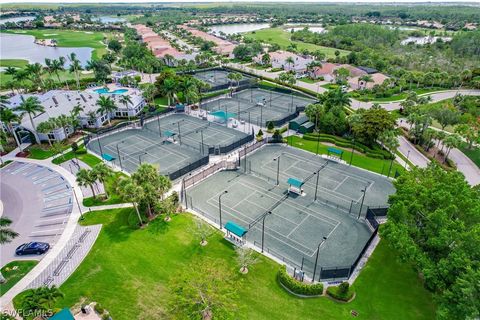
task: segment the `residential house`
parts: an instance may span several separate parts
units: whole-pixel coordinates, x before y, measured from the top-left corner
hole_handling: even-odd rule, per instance
[[[308,65],[309,64],[314,61],[312,58],[305,56],[297,55],[297,54],[285,51],[277,51],[273,52],[269,52],[270,59],[270,63],[273,68],[278,68],[282,69],[286,71],[292,71],[296,74],[300,76],[306,74]],[[253,58],[253,61],[258,64],[263,64],[262,57],[264,53],[262,53]],[[293,63],[288,63],[289,58],[293,58]]]
[[[389,79],[389,77],[381,73],[376,73],[370,74],[371,80],[373,81],[369,82],[366,81],[362,80],[361,80],[363,76],[359,76],[350,78],[348,81],[350,87],[355,90],[358,89],[371,89],[376,85],[382,85],[386,79]]]
[[[210,41],[214,43],[216,47],[212,48],[217,54],[233,58],[233,51],[237,45],[227,40],[223,39],[202,31],[193,28],[186,25],[181,25],[180,27],[189,32],[194,36],[202,39],[206,41]]]
[[[318,79],[322,77],[325,81],[332,82],[335,80],[334,71],[338,66],[336,64],[325,62],[327,63],[322,63],[322,66],[317,66],[313,68],[312,69],[309,73],[309,76],[313,79]]]

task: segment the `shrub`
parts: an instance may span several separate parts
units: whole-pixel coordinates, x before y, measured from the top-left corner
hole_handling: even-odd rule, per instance
[[[308,296],[323,295],[323,283],[312,284],[308,284],[298,281],[290,276],[286,271],[286,267],[281,267],[277,274],[277,280],[292,292],[298,294]]]
[[[74,141],[71,145],[71,148],[73,152],[77,152],[77,151],[79,148],[78,144],[75,142]]]
[[[271,121],[269,121],[267,125],[267,129],[270,131],[274,130],[275,127],[273,122]]]
[[[98,303],[96,303],[94,307],[94,309],[98,314],[102,315],[105,311],[105,309]]]
[[[380,159],[385,159],[384,155],[378,153],[370,152],[365,152],[366,156],[373,158]]]
[[[350,287],[348,282],[344,282],[337,286],[327,287],[327,294],[332,297],[338,300],[344,301],[348,301],[352,298],[354,294],[354,290]]]
[[[78,155],[82,154],[86,154],[87,152],[88,151],[84,148],[80,148],[82,149],[78,149],[75,153]]]

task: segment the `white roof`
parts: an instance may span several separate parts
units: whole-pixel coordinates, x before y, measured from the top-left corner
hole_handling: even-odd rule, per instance
[[[98,108],[96,102],[99,98],[100,94],[84,91],[51,90],[43,94],[30,94],[16,95],[10,98],[10,108],[15,108],[21,104],[21,95],[25,98],[32,96],[36,96],[45,109],[45,112],[34,117],[33,120],[36,125],[47,120],[52,117],[57,117],[63,114],[68,116],[73,109],[73,108],[78,105],[84,109],[80,113],[80,117],[86,117],[88,113],[92,111],[96,112]],[[109,95],[112,100],[116,103],[118,109],[125,109],[125,105],[120,102],[120,95]],[[143,101],[142,95],[130,95],[131,101],[132,100],[133,108]],[[28,115],[22,118],[22,126],[32,129]]]

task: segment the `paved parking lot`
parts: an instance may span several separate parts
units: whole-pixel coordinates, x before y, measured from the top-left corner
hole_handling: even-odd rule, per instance
[[[14,260],[25,259],[40,259],[44,256],[25,256],[19,257],[15,255],[15,248],[24,242],[37,241],[46,242],[53,246],[63,232],[75,201],[72,190],[68,182],[58,173],[43,166],[31,163],[14,162],[0,170],[0,198],[4,205],[3,216],[10,218],[13,222],[10,227],[20,235],[12,241],[1,246],[1,262],[2,266]]]

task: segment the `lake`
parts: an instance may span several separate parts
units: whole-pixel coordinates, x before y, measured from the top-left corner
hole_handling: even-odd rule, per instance
[[[267,28],[269,28],[270,25],[267,23],[247,23],[243,24],[234,24],[214,25],[209,27],[209,29],[212,33],[216,34],[220,34],[220,32],[222,32],[228,35],[239,33],[244,33],[262,29]]]
[[[99,21],[102,23],[108,24],[109,23],[125,22],[126,20],[123,18],[111,16],[99,16],[91,19],[95,21]]]
[[[82,66],[85,66],[87,61],[91,59],[93,49],[86,47],[77,48],[55,47],[50,47],[34,44],[35,37],[27,35],[0,33],[0,57],[3,59],[22,59],[27,60],[31,63],[39,63],[45,66],[45,58],[56,59],[62,56],[66,57],[69,54],[73,52],[77,54],[77,59],[81,62]],[[68,60],[67,58],[66,66],[68,66]],[[53,29],[51,33],[55,33]]]
[[[21,16],[23,17],[18,17],[4,18],[0,19],[0,24],[3,24],[8,22],[17,23],[15,22],[29,21],[33,21],[35,18],[35,16]]]

